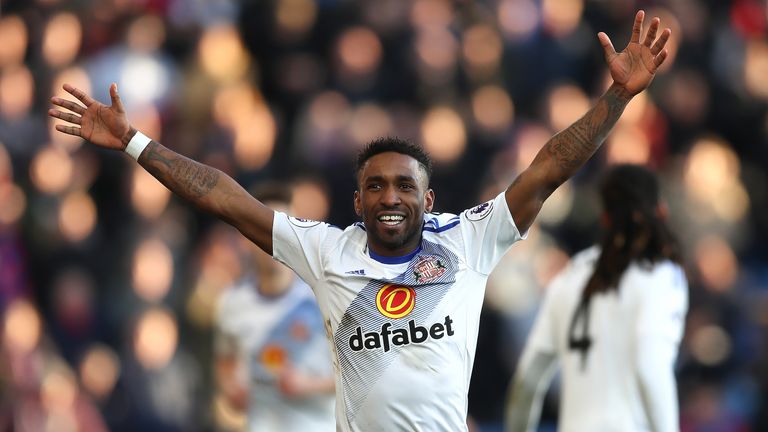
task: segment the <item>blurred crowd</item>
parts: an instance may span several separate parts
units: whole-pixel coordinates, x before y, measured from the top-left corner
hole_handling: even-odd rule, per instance
[[[126,155],[92,148],[77,138],[57,133],[46,113],[51,95],[65,96],[61,85],[69,82],[107,103],[109,83],[117,82],[132,125],[172,149],[225,171],[247,187],[266,179],[292,184],[298,216],[345,226],[354,222],[352,156],[368,140],[383,135],[398,135],[424,144],[435,160],[436,210],[456,213],[497,193],[525,168],[549,137],[581,116],[609,84],[597,32],[605,30],[618,50],[627,43],[635,10],[641,8],[673,30],[669,58],[650,88],[632,102],[596,158],[549,199],[527,241],[516,244],[489,281],[470,397],[471,422],[479,427],[499,425],[506,386],[547,283],[572,254],[597,240],[599,210],[595,184],[605,166],[623,161],[652,166],[661,177],[673,227],[684,247],[691,302],[678,368],[682,431],[755,431],[768,429],[768,10],[759,0],[0,0],[0,308],[3,314],[0,347],[0,429],[30,431],[162,431],[237,430],[243,418],[220,405],[211,367],[213,314],[219,294],[244,273],[244,245],[236,231],[178,200]],[[549,398],[543,428],[552,427],[557,414],[556,398]]]

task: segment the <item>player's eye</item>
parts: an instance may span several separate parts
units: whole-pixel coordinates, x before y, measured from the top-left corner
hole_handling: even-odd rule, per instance
[[[411,190],[415,189],[415,187],[414,185],[405,183],[406,184],[401,184],[400,187],[403,190]]]
[[[369,184],[367,187],[368,190],[376,191],[381,189],[381,185],[372,183],[373,184]]]

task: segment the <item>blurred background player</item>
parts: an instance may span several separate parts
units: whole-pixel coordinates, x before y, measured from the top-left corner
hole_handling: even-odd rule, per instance
[[[230,408],[247,414],[247,431],[330,431],[335,429],[334,408],[334,381],[329,349],[325,339],[323,321],[310,289],[289,269],[248,241],[247,248],[254,270],[221,295],[216,314],[215,367],[219,390]],[[291,192],[290,187],[275,183],[259,184],[252,192],[258,199],[274,210],[291,213]]]
[[[536,430],[543,397],[559,362],[562,372],[561,402],[558,431],[679,431],[677,395],[673,368],[683,331],[688,302],[688,289],[678,246],[666,224],[666,209],[659,199],[659,186],[653,174],[637,165],[618,165],[608,172],[601,186],[603,232],[600,244],[578,253],[547,289],[544,301],[521,358],[511,389],[507,412],[507,428],[508,432]]]

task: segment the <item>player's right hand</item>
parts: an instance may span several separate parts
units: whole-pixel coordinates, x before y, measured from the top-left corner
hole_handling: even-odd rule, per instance
[[[124,108],[117,91],[117,86],[114,82],[110,87],[110,94],[112,102],[112,106],[107,106],[97,101],[82,91],[68,84],[64,84],[64,89],[83,104],[57,97],[51,97],[51,103],[70,111],[66,112],[56,109],[50,109],[47,113],[51,116],[69,122],[65,125],[57,124],[54,128],[63,133],[81,137],[99,146],[111,149],[124,150],[128,142],[135,132],[130,126]]]

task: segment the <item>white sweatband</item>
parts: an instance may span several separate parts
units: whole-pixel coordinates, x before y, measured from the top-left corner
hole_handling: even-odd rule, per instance
[[[136,160],[137,160],[143,151],[152,140],[148,137],[141,133],[142,132],[137,131],[135,135],[131,139],[126,147],[124,151]]]

